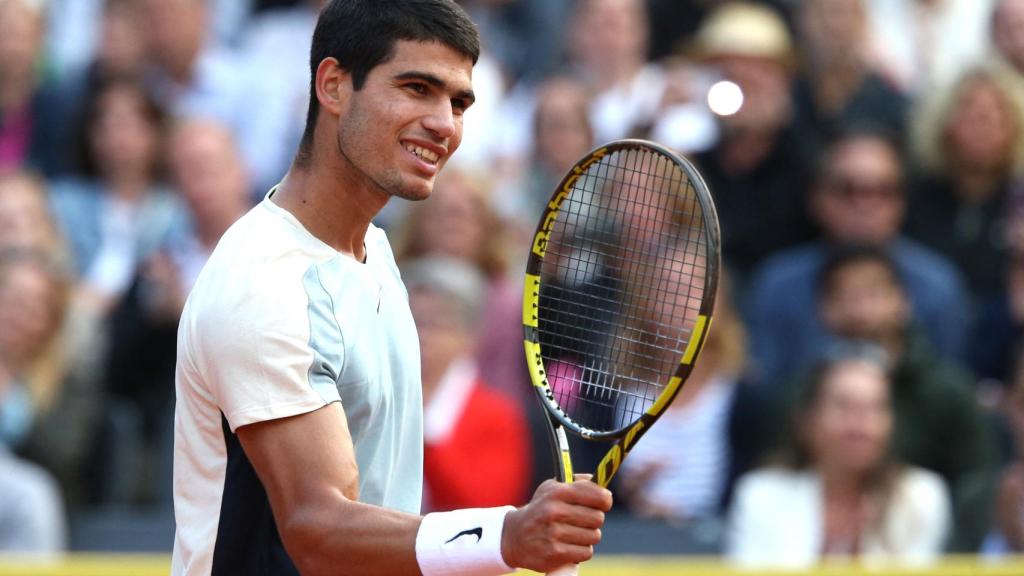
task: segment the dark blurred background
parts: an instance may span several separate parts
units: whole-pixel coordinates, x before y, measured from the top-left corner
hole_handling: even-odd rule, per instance
[[[709,183],[721,218],[727,276],[706,353],[675,405],[625,462],[603,549],[608,552],[725,554],[734,560],[805,565],[829,555],[927,560],[945,552],[1000,554],[1024,551],[1024,163],[1024,0],[780,0],[769,2],[698,0],[468,0],[461,2],[480,27],[485,50],[473,73],[477,104],[466,114],[464,142],[427,203],[392,202],[379,217],[409,282],[412,307],[421,328],[426,412],[426,510],[522,502],[552,470],[542,421],[522,360],[519,280],[535,220],[564,170],[592,147],[618,137],[650,137],[694,159]],[[320,0],[0,0],[0,551],[169,550],[173,536],[171,473],[176,323],[190,286],[222,233],[284,175],[301,136],[309,93],[309,44]],[[579,468],[594,458],[593,449],[578,446]]]

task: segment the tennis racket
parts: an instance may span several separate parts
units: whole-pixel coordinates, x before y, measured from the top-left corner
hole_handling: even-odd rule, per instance
[[[720,262],[720,234],[715,208],[704,181],[689,161],[660,145],[642,140],[619,140],[600,147],[581,159],[565,176],[546,207],[534,235],[526,271],[523,310],[525,351],[532,383],[548,415],[558,480],[570,483],[574,476],[566,430],[586,440],[611,444],[594,472],[593,480],[606,488],[627,454],[673,400],[689,374],[705,340],[714,305]],[[566,566],[553,573],[561,576],[577,573],[578,566]]]

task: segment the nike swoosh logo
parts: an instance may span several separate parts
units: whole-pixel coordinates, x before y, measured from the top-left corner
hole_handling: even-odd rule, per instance
[[[482,538],[482,527],[479,527],[471,529],[462,531],[457,534],[444,543],[446,544],[450,543],[459,538],[463,536],[470,535],[476,535],[478,543]]]

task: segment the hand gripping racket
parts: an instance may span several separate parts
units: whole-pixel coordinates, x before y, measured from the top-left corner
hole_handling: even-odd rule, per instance
[[[606,488],[627,454],[673,400],[689,374],[706,337],[714,305],[720,262],[720,234],[715,208],[704,181],[688,160],[657,144],[640,140],[619,140],[600,147],[581,159],[565,176],[546,207],[534,235],[526,271],[523,313],[525,351],[532,382],[549,417],[559,481],[571,482],[574,474],[565,429],[587,440],[611,444],[594,472],[594,481]],[[562,576],[577,573],[577,566],[566,566],[553,573]]]

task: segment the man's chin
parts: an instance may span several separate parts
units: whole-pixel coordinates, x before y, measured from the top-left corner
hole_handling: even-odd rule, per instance
[[[393,192],[392,195],[399,198],[410,201],[421,201],[429,198],[432,193],[433,187],[433,181],[429,185],[415,186],[405,186]]]
[[[403,182],[392,190],[392,195],[410,201],[420,201],[429,198],[433,191],[435,181],[434,177],[429,179],[418,179]]]

